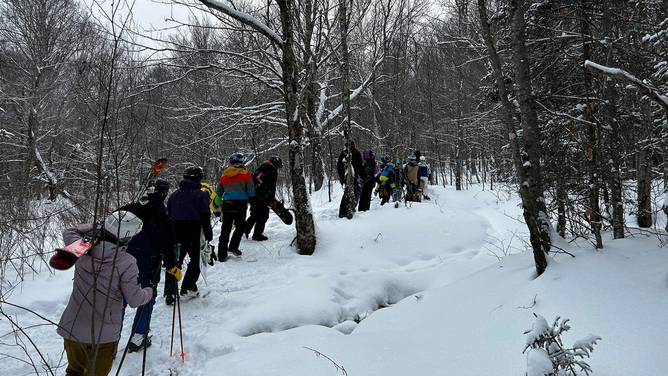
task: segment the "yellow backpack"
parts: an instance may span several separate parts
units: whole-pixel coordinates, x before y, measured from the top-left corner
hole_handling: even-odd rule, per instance
[[[216,217],[220,217],[222,214],[222,201],[220,197],[216,192],[209,184],[201,182],[202,186],[201,190],[209,194],[210,200],[210,208],[213,213]]]

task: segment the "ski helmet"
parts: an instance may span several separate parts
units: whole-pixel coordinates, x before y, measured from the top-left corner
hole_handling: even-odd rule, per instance
[[[192,166],[185,169],[183,176],[184,179],[192,180],[198,183],[202,181],[203,177],[203,171],[201,167],[197,166]]]
[[[104,229],[106,233],[116,239],[121,243],[124,244],[130,241],[132,237],[139,233],[142,229],[143,223],[136,215],[128,211],[118,210],[109,215],[106,219],[104,225]]]
[[[245,156],[243,153],[239,152],[231,155],[229,159],[231,165],[235,166],[236,167],[238,165],[243,165],[243,164],[245,160]]]
[[[149,184],[149,188],[147,192],[148,195],[157,195],[162,197],[166,197],[169,191],[170,187],[170,182],[164,179],[159,178]]]
[[[411,156],[408,156],[408,160],[411,161],[415,161],[416,159],[417,158],[413,155],[409,155]]]
[[[420,161],[426,161],[426,157],[424,156],[420,156]]]
[[[278,168],[282,168],[283,164],[281,158],[277,156],[272,156],[269,160],[272,165],[278,169]]]

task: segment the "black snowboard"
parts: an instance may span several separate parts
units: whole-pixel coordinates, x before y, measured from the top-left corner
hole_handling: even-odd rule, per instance
[[[294,219],[292,213],[285,207],[281,201],[277,201],[276,200],[275,205],[271,206],[272,209],[275,214],[287,225],[291,225]]]

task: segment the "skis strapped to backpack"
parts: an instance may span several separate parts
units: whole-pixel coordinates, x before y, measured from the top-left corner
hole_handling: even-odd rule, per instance
[[[49,261],[49,265],[55,269],[60,270],[66,270],[72,267],[78,259],[98,243],[103,229],[103,224],[98,224],[91,233],[78,240],[73,243],[61,248],[57,248],[54,254]],[[160,174],[167,163],[167,159],[161,158],[154,163],[147,177],[142,190],[139,195],[140,198],[145,194],[151,181]]]

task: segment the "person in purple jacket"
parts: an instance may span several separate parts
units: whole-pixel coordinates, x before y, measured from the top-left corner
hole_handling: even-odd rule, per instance
[[[138,282],[138,270],[135,258],[125,251],[125,245],[142,229],[142,221],[133,214],[126,211],[116,211],[107,217],[102,229],[100,240],[75,263],[75,268],[72,294],[59,322],[57,332],[64,340],[64,346],[68,361],[66,375],[87,375],[104,376],[110,372],[120,337],[123,296],[132,308],[147,304],[156,294],[155,288],[149,287],[141,288]],[[85,224],[66,230],[63,235],[65,244],[70,244],[93,232],[94,228],[93,224]]]
[[[174,244],[180,244],[177,268],[181,269],[185,255],[189,254],[190,260],[181,287],[180,294],[186,296],[198,296],[198,288],[196,284],[200,274],[200,235],[202,231],[206,241],[211,242],[213,235],[211,223],[210,196],[202,190],[203,171],[199,166],[187,167],[184,172],[183,179],[179,184],[179,189],[169,196],[167,208],[172,220]],[[177,291],[177,281],[173,275],[167,274],[165,280],[165,292]],[[170,304],[174,299],[170,295],[166,295],[166,303]]]

